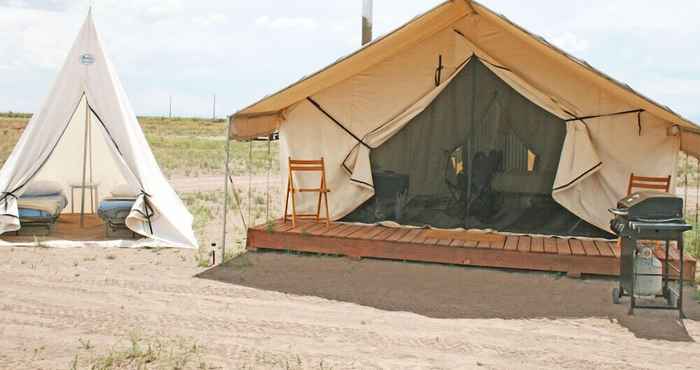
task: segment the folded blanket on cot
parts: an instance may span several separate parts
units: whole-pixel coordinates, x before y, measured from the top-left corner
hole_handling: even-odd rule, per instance
[[[136,199],[129,197],[112,197],[103,199],[100,203],[97,212],[102,219],[113,224],[123,224],[126,218],[130,213]]]
[[[57,217],[66,206],[68,202],[64,194],[54,194],[52,195],[24,196],[19,197],[18,202],[19,213],[20,218],[29,217]]]

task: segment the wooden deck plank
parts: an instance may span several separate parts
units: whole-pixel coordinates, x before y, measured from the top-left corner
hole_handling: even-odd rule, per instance
[[[570,239],[569,241],[569,245],[571,249],[571,253],[574,255],[586,255],[585,249],[584,248],[580,240],[576,239]]]
[[[391,236],[384,240],[389,241],[397,241],[399,240],[407,234],[411,229],[406,228],[402,228],[397,232],[393,233]]]
[[[558,254],[561,255],[571,255],[573,251],[571,251],[568,239],[564,238],[556,238],[556,242]]]
[[[417,244],[422,244],[425,242],[427,235],[427,234],[423,228],[422,232],[417,235],[411,242]]]
[[[608,257],[613,257],[614,253],[611,247],[609,242],[605,241],[595,241],[595,244],[601,256]]]
[[[292,229],[293,227],[292,222],[290,221],[285,222],[287,223],[281,223],[276,226],[274,231],[277,232],[286,232]]]
[[[496,242],[504,241],[505,235],[495,233],[487,232],[460,230],[429,229],[428,229],[426,232],[427,233],[426,238],[430,239],[445,240],[449,240],[458,239],[466,241],[479,242],[479,241]]]
[[[333,230],[338,228],[342,226],[342,224],[335,223],[331,223],[329,226],[316,230],[311,234],[316,235],[324,235],[332,231]]]
[[[464,243],[463,247],[466,247],[473,248],[477,247],[480,242],[480,241],[469,240],[465,240]],[[488,241],[482,241],[485,243],[491,243]]]
[[[375,240],[375,236],[376,237],[384,231],[384,228],[380,226],[374,226],[373,225],[372,230],[364,237],[371,240]]]
[[[393,234],[399,230],[399,228],[396,228],[382,227],[382,232],[375,236],[373,240],[385,240]]]
[[[296,226],[294,226],[285,231],[285,232],[290,233],[294,233],[299,234],[304,233],[306,229],[310,227],[312,225],[310,222],[306,221],[297,221]]]
[[[308,234],[313,235],[317,235],[321,233],[329,228],[325,223],[315,223],[306,229],[305,228],[305,233]]]
[[[336,236],[352,226],[351,224],[344,223],[339,225],[339,227],[330,230],[326,232],[323,236],[330,237]]]
[[[554,254],[558,254],[558,251],[556,239],[549,237],[551,238],[545,238],[544,241],[544,251],[545,253]]]
[[[450,245],[450,246],[455,247],[463,247],[465,244],[464,240],[457,239],[453,239]]]
[[[509,250],[513,251],[517,250],[518,242],[518,236],[508,236],[505,242],[503,250]]]
[[[520,252],[528,252],[530,251],[531,243],[532,238],[528,236],[519,236],[518,239],[517,250]]]
[[[349,225],[349,227],[344,229],[335,235],[337,237],[342,238],[346,238],[353,233],[357,232],[363,228],[363,226],[353,225]]]
[[[345,236],[346,238],[359,239],[369,239],[368,236],[369,235],[374,231],[376,231],[375,227],[367,225],[362,225],[364,226],[359,226],[358,230]]]
[[[438,240],[439,239],[434,238],[430,238],[426,237],[422,244],[429,245],[433,245],[437,244]]]
[[[507,240],[507,238],[500,242],[494,242],[490,244],[490,249],[499,250],[503,250],[505,247]]]
[[[483,241],[479,241],[476,247],[479,248],[485,249],[489,249],[493,246],[490,245],[494,243],[495,242]]]
[[[412,229],[407,233],[403,236],[403,237],[399,239],[399,241],[404,242],[410,242],[423,232],[423,229]]]
[[[621,253],[620,246],[617,241],[611,241],[610,244],[611,249],[612,249],[614,254],[616,258],[619,258]]]
[[[594,242],[591,240],[585,239],[581,239],[583,240],[579,240],[583,246],[586,255],[593,256],[600,256],[600,253]]]
[[[530,251],[534,253],[544,253],[544,238],[542,237],[532,237]]]
[[[444,246],[449,246],[453,240],[454,239],[439,239],[437,243],[435,244],[439,245]]]

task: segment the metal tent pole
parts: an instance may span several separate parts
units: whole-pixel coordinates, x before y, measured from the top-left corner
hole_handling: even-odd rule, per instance
[[[224,200],[223,221],[223,225],[221,246],[222,250],[220,259],[223,263],[225,256],[227,225],[228,196],[228,181],[230,169],[229,165],[230,157],[230,130],[231,130],[229,121],[226,133],[226,152],[224,184]]]
[[[252,219],[252,164],[253,148],[253,144],[254,140],[251,139],[249,143],[249,147],[248,170],[248,220],[254,225],[256,221]]]
[[[466,212],[465,227],[469,227],[472,225],[466,225],[466,221],[469,221],[471,215],[472,191],[472,170],[473,172],[472,159],[473,141],[476,128],[476,115],[477,93],[477,74],[476,63],[472,67],[472,94],[471,117],[471,124],[467,140],[467,166],[468,170],[467,177],[467,197]]]
[[[696,196],[695,213],[694,224],[695,234],[694,243],[693,247],[697,247],[700,243],[698,239],[700,235],[700,227],[698,224],[698,220],[699,216],[698,216],[700,205],[700,158],[696,157],[696,173],[695,171],[696,176],[695,180],[696,184]],[[694,251],[697,252],[697,250]]]
[[[81,200],[80,227],[83,228],[84,226],[85,196],[86,177],[87,163],[87,151],[88,133],[90,121],[89,114],[89,108],[87,98],[85,94],[85,115],[86,113],[85,122],[84,138],[83,147],[83,158],[82,175]]]
[[[686,153],[684,153],[685,155],[685,160],[683,168],[684,168],[684,200],[683,198],[684,204],[683,202],[684,210],[684,214],[687,214],[688,208],[687,202],[688,200],[688,188],[689,184],[688,182],[689,160],[690,156]]]
[[[268,166],[267,171],[266,194],[266,222],[270,222],[269,210],[270,212],[270,176],[272,164],[271,153],[271,148],[272,134],[268,135],[267,152]]]

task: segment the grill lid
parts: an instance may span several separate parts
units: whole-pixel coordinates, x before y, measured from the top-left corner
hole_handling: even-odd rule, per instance
[[[672,194],[654,191],[644,191],[634,193],[618,201],[617,208],[609,210],[614,215],[636,221],[649,222],[674,222],[683,220],[683,199]]]

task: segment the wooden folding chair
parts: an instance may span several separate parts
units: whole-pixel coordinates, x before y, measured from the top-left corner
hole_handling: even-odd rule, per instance
[[[669,192],[670,188],[671,180],[671,176],[661,177],[651,177],[635,176],[633,172],[630,176],[628,185],[627,196],[631,195],[634,189],[641,189],[656,190],[665,192]]]
[[[288,157],[288,176],[287,193],[285,201],[284,222],[291,216],[293,227],[296,227],[296,219],[314,219],[318,222],[324,220],[327,226],[330,225],[330,221],[327,194],[331,191],[327,187],[325,172],[325,165],[323,157],[319,160],[294,160]],[[309,192],[318,194],[317,210],[315,214],[296,214],[295,194],[298,192],[301,193]],[[320,173],[320,184],[318,188],[296,188],[294,184],[293,177],[293,172],[316,172]],[[325,218],[320,217],[322,200],[325,206]],[[291,194],[292,213],[288,215],[288,206],[290,195]]]

